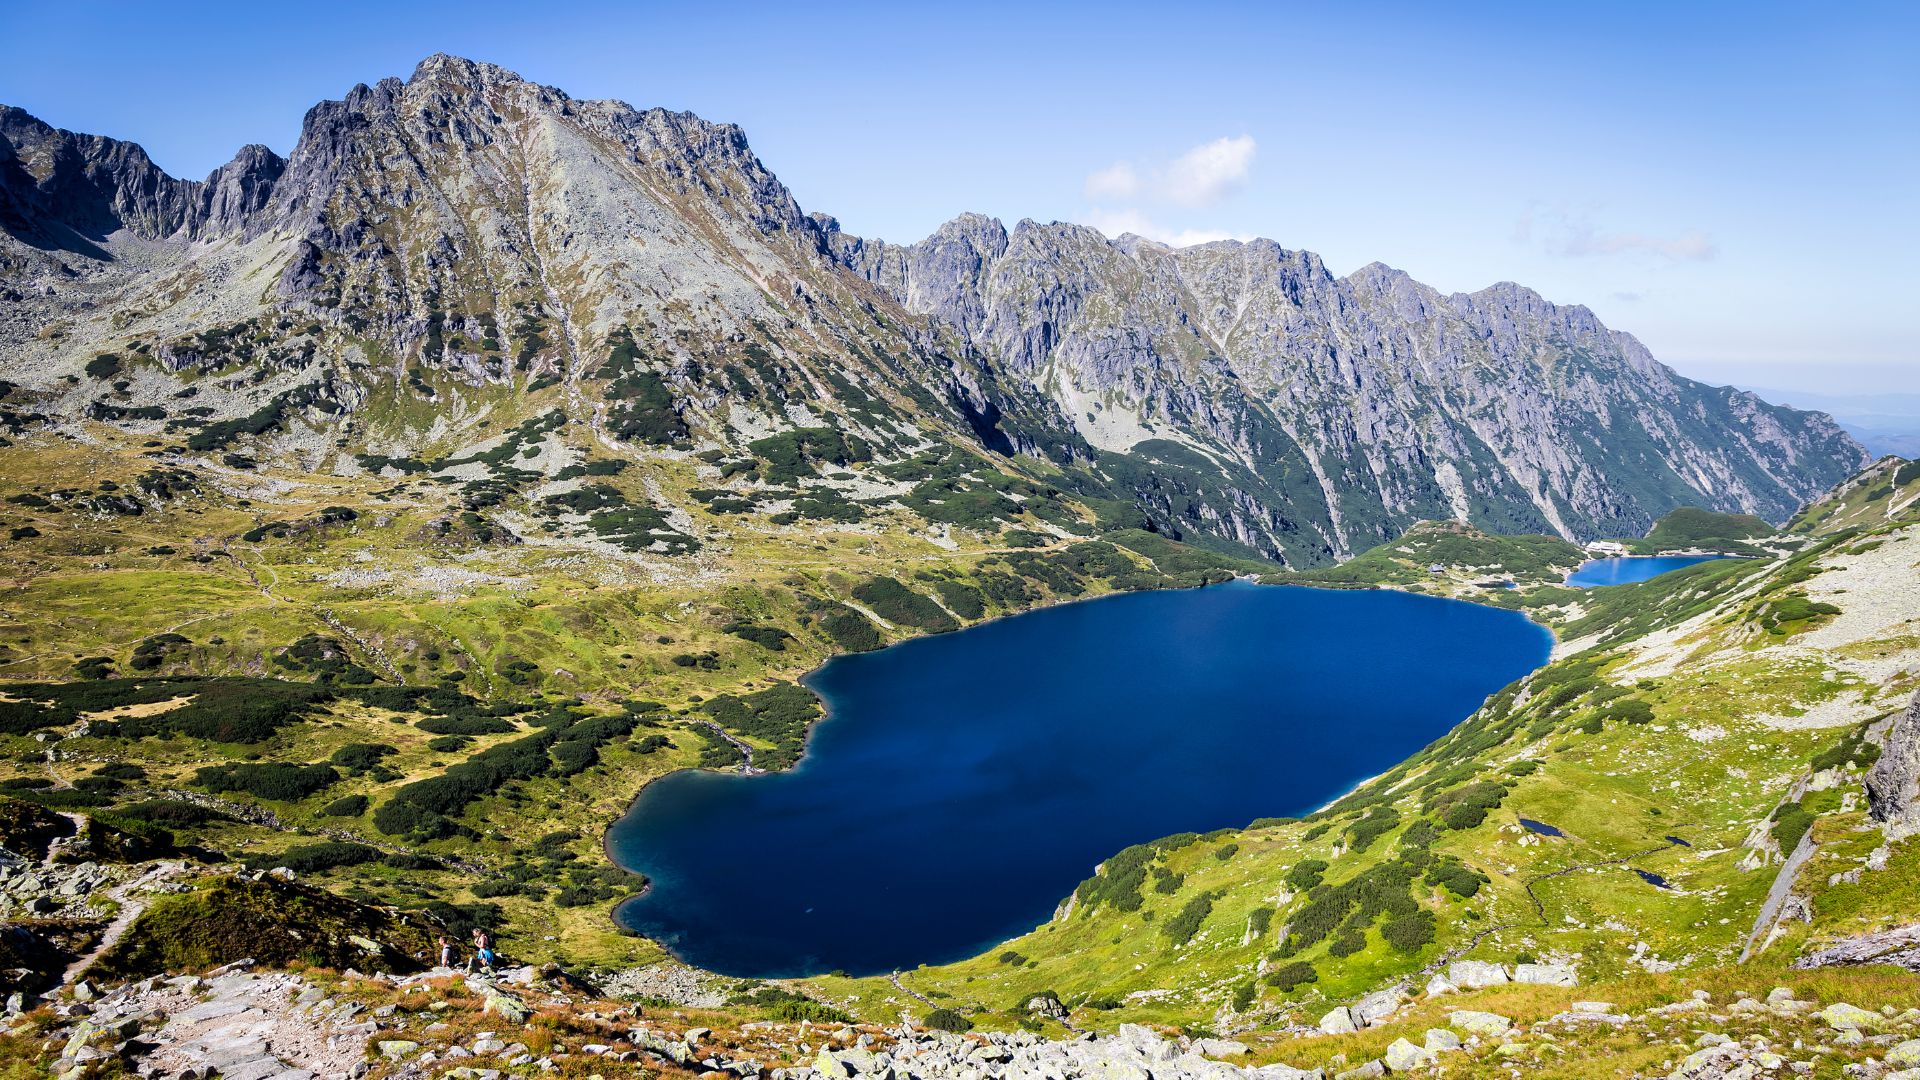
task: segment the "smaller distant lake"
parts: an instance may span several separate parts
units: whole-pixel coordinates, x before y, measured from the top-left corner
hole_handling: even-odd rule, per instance
[[[1545,823],[1523,817],[1519,819],[1519,823],[1528,830],[1537,834],[1550,837],[1564,837],[1563,831],[1556,827]]]
[[[1675,555],[1671,556],[1631,556],[1590,560],[1582,564],[1565,582],[1567,586],[1584,588],[1608,586],[1642,582],[1670,572],[1700,563],[1735,557],[1723,555]]]
[[[1667,889],[1671,887],[1667,880],[1661,875],[1634,867],[1634,872],[1646,882],[1658,888]]]

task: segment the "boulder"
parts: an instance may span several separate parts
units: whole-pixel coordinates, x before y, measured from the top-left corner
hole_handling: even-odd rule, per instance
[[[1489,1012],[1469,1010],[1455,1010],[1449,1013],[1448,1022],[1451,1028],[1469,1034],[1496,1037],[1506,1034],[1512,1027],[1513,1023],[1511,1019],[1502,1015]]]
[[[1346,1006],[1338,1006],[1319,1019],[1317,1026],[1323,1034],[1344,1034],[1353,1033],[1359,1029],[1351,1012]]]
[[[1369,994],[1354,1002],[1349,1011],[1356,1026],[1364,1028],[1380,1024],[1392,1016],[1404,1002],[1407,996],[1403,987],[1395,986]]]
[[[1141,1057],[1149,1061],[1170,1061],[1179,1055],[1179,1049],[1161,1036],[1158,1032],[1139,1024],[1123,1024],[1117,1029],[1116,1037]]]
[[[1462,1041],[1452,1030],[1435,1028],[1426,1030],[1424,1041],[1424,1047],[1431,1052],[1456,1051],[1462,1049]]]
[[[824,1048],[819,1051],[813,1063],[813,1071],[825,1080],[852,1080],[855,1074],[851,1069],[830,1051]]]
[[[1210,1058],[1220,1058],[1247,1054],[1251,1050],[1247,1044],[1235,1040],[1212,1038],[1199,1038],[1192,1041],[1190,1045],[1191,1052]]]
[[[483,980],[467,979],[467,986],[476,991],[484,998],[483,1013],[495,1015],[512,1024],[525,1024],[531,1011],[524,1001],[501,990],[496,986]]]
[[[1837,1003],[1828,1006],[1815,1015],[1820,1020],[1837,1031],[1849,1031],[1876,1030],[1883,1026],[1885,1018],[1879,1014],[1845,1003]]]
[[[1402,1037],[1390,1044],[1384,1053],[1383,1060],[1389,1070],[1396,1073],[1409,1071],[1415,1068],[1430,1065],[1434,1062],[1434,1054]]]
[[[1510,981],[1506,969],[1500,964],[1477,961],[1457,961],[1448,966],[1447,979],[1456,987],[1474,989],[1505,984]]]
[[[1426,985],[1425,992],[1427,996],[1432,997],[1458,992],[1458,988],[1444,976],[1436,974]]]
[[[1027,1000],[1025,1007],[1026,1011],[1032,1014],[1063,1021],[1069,1017],[1069,1012],[1058,998],[1051,995],[1039,995]]]
[[[1920,1067],[1920,1038],[1899,1043],[1888,1051],[1884,1058],[1884,1064],[1890,1067],[1904,1069]]]
[[[1524,984],[1566,986],[1573,986],[1577,984],[1576,972],[1568,965],[1531,963],[1515,965],[1512,975],[1512,981]]]
[[[1180,1056],[1154,1075],[1165,1075],[1171,1077],[1180,1077],[1184,1080],[1243,1080],[1239,1069],[1226,1063],[1213,1061],[1191,1053]]]

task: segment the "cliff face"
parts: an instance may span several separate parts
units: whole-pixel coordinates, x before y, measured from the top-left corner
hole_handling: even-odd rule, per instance
[[[733,128],[686,114],[574,99],[487,64],[435,55],[404,81],[390,78],[313,107],[288,158],[251,146],[202,182],[169,178],[135,144],[59,131],[15,109],[0,109],[0,361],[54,421],[126,411],[63,379],[99,353],[129,350],[172,376],[250,368],[201,391],[206,423],[251,416],[279,395],[313,427],[347,428],[297,445],[321,468],[326,445],[367,448],[370,403],[417,371],[458,384],[435,399],[449,425],[490,388],[563,387],[563,409],[613,442],[724,448],[833,418],[893,462],[936,444],[1053,461],[1048,474],[1080,494],[1131,501],[1138,516],[1171,536],[1224,540],[1297,565],[1329,562],[1433,517],[1582,538],[1636,532],[1677,504],[1750,512],[1778,520],[1860,464],[1862,451],[1829,420],[1678,378],[1582,307],[1558,307],[1513,284],[1447,297],[1380,266],[1337,279],[1312,255],[1261,241],[1172,249],[1128,236],[1112,241],[1087,228],[962,216],[911,247],[858,239],[802,209]]]
[[[1862,464],[1862,451],[1828,418],[1767,405],[1748,394],[1684,380],[1660,364],[1632,336],[1608,330],[1584,307],[1555,305],[1510,282],[1470,294],[1444,295],[1378,263],[1338,279],[1314,256],[1261,240],[1172,249],[1128,235],[1112,241],[1083,226],[1022,222],[1010,233],[994,220],[968,214],[918,244],[901,247],[829,233],[840,259],[911,309],[950,327],[1030,392],[1052,399],[1090,444],[1139,463],[1142,487],[1210,471],[1230,478],[1188,507],[1208,528],[1269,551],[1320,542],[1323,554],[1347,552],[1397,534],[1415,519],[1456,518],[1501,531],[1552,531],[1574,538],[1640,533],[1664,510],[1685,503],[1779,519]]]
[[[1920,692],[1906,710],[1892,719],[1882,742],[1882,753],[1868,773],[1866,783],[1871,816],[1886,827],[1890,835],[1905,836],[1920,832]]]
[[[174,179],[155,166],[139,145],[99,136],[81,135],[53,128],[17,108],[0,105],[0,216],[0,224],[19,238],[53,244],[101,239],[122,228],[144,239],[219,235],[241,228],[262,207],[286,163],[269,149],[255,144],[244,147],[233,159],[199,182]]]

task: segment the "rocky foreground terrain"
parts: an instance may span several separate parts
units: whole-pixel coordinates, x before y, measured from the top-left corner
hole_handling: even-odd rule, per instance
[[[1362,1003],[1364,1033],[1345,1006],[1321,1019],[1319,1032],[1266,1033],[1254,1041],[1169,1035],[1140,1025],[1052,1040],[1030,1032],[958,1034],[907,1022],[891,1025],[750,1020],[653,999],[644,1004],[608,997],[554,969],[519,968],[486,977],[438,968],[407,977],[257,972],[242,961],[198,975],[145,979],[102,992],[82,981],[56,1003],[22,1014],[14,1001],[2,1044],[15,1053],[37,1051],[59,1076],[109,1075],[118,1068],[140,1076],[299,1080],[310,1077],[447,1077],[489,1080],[510,1075],[611,1076],[722,1074],[783,1080],[882,1078],[925,1080],[1237,1080],[1298,1080],[1395,1075],[1665,1075],[1679,1080],[1840,1075],[1896,1080],[1920,1077],[1920,1008],[1887,1003],[1874,1010],[1783,985],[1757,990],[1663,992],[1632,1005],[1579,998],[1575,990],[1544,991],[1512,1004],[1442,982],[1413,1002],[1399,997]],[[1498,965],[1456,965],[1461,983],[1507,980]],[[1814,979],[1822,991],[1861,989]]]

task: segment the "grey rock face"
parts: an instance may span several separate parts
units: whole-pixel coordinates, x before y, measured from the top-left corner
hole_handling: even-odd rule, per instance
[[[1456,987],[1475,989],[1504,984],[1510,981],[1506,968],[1502,965],[1490,962],[1462,960],[1454,962],[1448,967],[1447,978]]]
[[[1497,531],[1551,531],[1572,538],[1638,533],[1666,509],[1685,504],[1756,513],[1779,520],[1864,462],[1863,451],[1829,419],[1772,407],[1747,394],[1678,378],[1629,335],[1608,330],[1585,307],[1553,305],[1524,287],[1505,282],[1472,294],[1444,295],[1378,263],[1336,279],[1315,255],[1260,240],[1173,249],[1129,235],[1112,241],[1081,225],[1021,223],[1009,235],[997,221],[967,214],[917,244],[902,247],[830,233],[830,247],[844,263],[910,308],[954,329],[1004,370],[1007,384],[1053,399],[1088,444],[1134,459],[1164,489],[1201,455],[1211,491],[1174,491],[1164,502],[1181,525],[1299,560],[1363,549],[1423,518],[1456,518]]]
[[[234,231],[264,207],[285,163],[266,146],[245,146],[233,160],[199,182],[174,179],[158,168],[138,145],[100,136],[82,135],[53,128],[15,107],[0,106],[0,202],[9,212],[0,221],[9,231],[65,245],[100,239],[121,228],[147,239],[217,235]]]
[[[1906,710],[1892,719],[1882,742],[1882,754],[1868,772],[1865,782],[1871,816],[1885,827],[1891,838],[1906,836],[1920,830],[1920,693],[1916,693]]]
[[[1800,969],[1871,964],[1895,965],[1920,973],[1920,922],[1879,932],[1848,938],[1809,953],[1795,960],[1793,966]]]
[[[1559,964],[1522,963],[1515,965],[1512,976],[1513,982],[1527,984],[1563,986],[1572,986],[1577,984],[1577,974],[1570,966]]]

